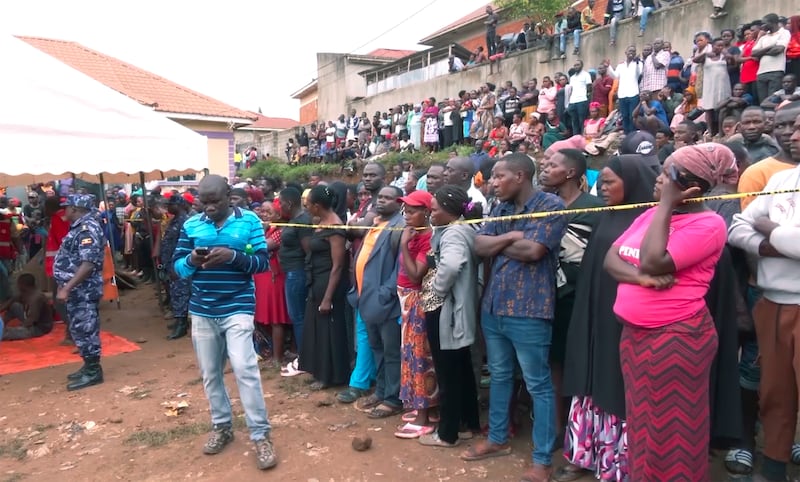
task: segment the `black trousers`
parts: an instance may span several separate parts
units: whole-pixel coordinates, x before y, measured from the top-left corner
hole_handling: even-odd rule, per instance
[[[427,334],[438,381],[440,402],[439,406],[441,418],[438,429],[439,437],[446,442],[455,443],[458,439],[458,433],[462,423],[469,430],[476,432],[480,431],[478,396],[476,383],[472,368],[472,363],[470,347],[465,347],[455,350],[441,350],[440,345],[439,328],[441,309],[426,314]]]

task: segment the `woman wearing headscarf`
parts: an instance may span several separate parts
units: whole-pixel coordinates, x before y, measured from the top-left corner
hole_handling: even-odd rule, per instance
[[[460,219],[478,219],[482,217],[481,204],[472,202],[465,190],[459,186],[447,185],[437,190],[431,202],[431,224],[437,228],[431,240],[431,251],[428,255],[429,268],[423,280],[420,297],[427,327],[427,336],[439,384],[440,423],[437,432],[421,436],[419,441],[422,445],[452,448],[460,444],[459,432],[462,423],[470,433],[477,433],[480,429],[477,387],[472,365],[470,346],[474,343],[477,320],[478,284],[478,260],[474,253],[474,241],[476,232],[473,225],[452,223]]]
[[[680,148],[665,161],[663,170],[657,179],[654,196],[660,204],[640,215],[613,245],[606,255],[605,268],[619,282],[614,310],[623,325],[620,343],[620,357],[625,388],[629,472],[631,480],[677,480],[708,481],[710,476],[708,455],[710,434],[709,384],[711,368],[717,352],[718,339],[713,320],[704,300],[727,239],[726,223],[719,215],[707,209],[699,198],[723,181],[731,164],[731,151],[715,144],[704,144]]]
[[[583,256],[575,290],[575,298],[583,301],[574,306],[567,335],[563,395],[572,397],[564,448],[564,456],[570,463],[555,472],[553,480],[560,482],[576,480],[582,476],[584,470],[591,471],[599,480],[618,481],[627,480],[627,446],[625,442],[625,396],[619,358],[619,343],[622,327],[613,312],[617,283],[603,268],[605,256],[612,244],[645,209],[639,208],[603,212],[597,221]],[[599,192],[607,206],[613,206],[651,201],[657,174],[643,163],[639,154],[612,157],[601,173]]]

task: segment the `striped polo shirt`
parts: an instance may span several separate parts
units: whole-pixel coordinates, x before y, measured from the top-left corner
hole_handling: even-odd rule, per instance
[[[220,229],[203,213],[194,215],[185,222],[173,257],[175,272],[183,278],[192,278],[192,292],[189,304],[189,312],[194,315],[210,318],[226,318],[236,314],[254,314],[255,302],[253,274],[269,271],[269,257],[263,227],[260,220],[254,213],[234,207],[231,214]],[[232,260],[226,264],[205,269],[191,265],[191,251],[197,247],[226,247],[234,250],[235,254]]]

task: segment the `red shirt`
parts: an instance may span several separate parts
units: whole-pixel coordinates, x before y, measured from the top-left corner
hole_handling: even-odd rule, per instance
[[[45,272],[48,277],[53,277],[53,270],[54,260],[65,236],[68,234],[70,227],[69,221],[65,220],[66,213],[65,209],[60,209],[51,217],[50,228],[46,239],[45,252]]]
[[[759,66],[758,60],[747,60],[741,65],[740,81],[744,84],[754,82],[757,80],[757,73]],[[753,48],[755,45],[755,41],[748,41],[743,44],[741,48],[743,57],[747,57],[751,56]]]
[[[409,251],[415,262],[426,261],[428,252],[431,248],[430,243],[432,232],[429,231],[419,234],[410,240],[408,244]],[[398,257],[399,267],[397,281],[399,287],[410,289],[421,289],[421,285],[413,283],[408,277],[403,266],[403,253],[401,251]]]

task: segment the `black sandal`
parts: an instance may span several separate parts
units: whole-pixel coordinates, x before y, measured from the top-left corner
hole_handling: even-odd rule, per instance
[[[580,479],[587,471],[576,466],[572,464],[568,464],[560,467],[552,474],[551,479],[555,482],[571,482]]]
[[[396,407],[385,403],[382,403],[368,412],[368,418],[373,419],[382,419],[401,414],[404,408],[400,407]]]

